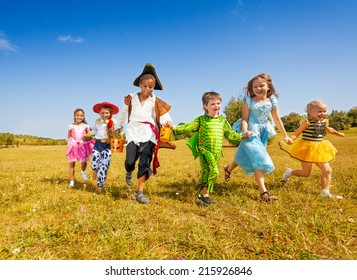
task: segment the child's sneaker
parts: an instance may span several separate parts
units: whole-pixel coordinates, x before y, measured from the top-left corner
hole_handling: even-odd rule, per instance
[[[329,190],[322,190],[321,195],[324,198],[339,199],[343,199],[343,197],[338,195],[334,195],[329,192]]]
[[[82,177],[83,181],[87,181],[88,179],[86,172],[87,171],[82,171]]]
[[[127,172],[126,175],[126,183],[130,188],[133,184],[132,172]]]
[[[287,168],[285,172],[282,177],[282,181],[285,182],[289,181],[288,180],[292,175],[292,170],[291,168]]]
[[[74,181],[70,181],[69,187],[72,188],[74,188]]]
[[[209,196],[206,197],[202,195],[200,195],[199,198],[202,202],[208,205],[212,203],[212,202]]]
[[[148,204],[150,201],[143,193],[142,191],[137,191],[135,195],[136,197],[136,199],[139,203],[144,204]]]

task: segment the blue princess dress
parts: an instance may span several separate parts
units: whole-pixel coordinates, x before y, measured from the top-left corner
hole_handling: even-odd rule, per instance
[[[234,160],[248,175],[253,175],[255,170],[261,170],[267,173],[272,172],[275,168],[271,158],[266,149],[268,139],[276,135],[276,133],[273,124],[268,120],[271,115],[271,111],[277,106],[277,100],[275,96],[271,96],[266,102],[256,102],[248,96],[245,96],[244,100],[247,104],[250,110],[248,122],[248,130],[253,133],[252,137],[248,139],[242,139],[236,152]],[[242,133],[241,124],[243,120],[239,119],[233,124],[232,128],[237,132]]]

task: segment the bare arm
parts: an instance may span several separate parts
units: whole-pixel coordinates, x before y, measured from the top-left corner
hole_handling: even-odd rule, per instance
[[[332,134],[342,137],[346,136],[345,135],[344,133],[340,132],[339,132],[336,130],[328,126],[326,126],[325,131]]]
[[[296,139],[297,139],[300,134],[307,128],[309,124],[307,120],[303,121],[305,122],[302,122],[298,129],[297,129],[293,135],[291,135],[291,139],[295,140]]]
[[[243,103],[242,112],[242,124],[241,122],[242,130],[242,137],[245,138],[250,138],[252,136],[252,132],[250,131],[248,131],[248,122],[250,111],[249,107],[248,106],[247,102],[245,102]]]
[[[294,141],[287,135],[287,133],[279,115],[278,111],[278,107],[277,106],[273,108],[271,112],[274,122],[277,127],[282,134],[285,142],[289,144],[290,144]]]

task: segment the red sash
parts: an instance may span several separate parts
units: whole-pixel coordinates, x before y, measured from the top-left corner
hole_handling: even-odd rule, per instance
[[[153,172],[154,176],[157,172],[156,169],[160,167],[160,164],[158,158],[158,151],[160,142],[159,139],[159,133],[157,128],[156,127],[156,126],[149,122],[142,122],[140,123],[149,124],[156,137],[157,143],[155,146],[154,152],[153,167]]]

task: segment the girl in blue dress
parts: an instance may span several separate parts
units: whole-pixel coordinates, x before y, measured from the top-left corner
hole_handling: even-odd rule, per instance
[[[265,202],[270,202],[277,199],[277,197],[269,193],[266,188],[264,179],[264,175],[273,171],[275,167],[266,149],[268,139],[276,135],[273,124],[269,121],[269,117],[272,116],[274,123],[282,134],[286,143],[292,143],[292,139],[287,134],[283,124],[279,116],[277,104],[277,94],[273,85],[271,77],[267,74],[259,74],[251,79],[248,83],[244,100],[242,111],[242,118],[233,124],[232,128],[236,131],[242,134],[243,138],[236,152],[234,160],[230,165],[224,167],[225,173],[225,180],[229,181],[232,170],[238,165],[249,175],[254,175],[259,188],[261,198]]]

